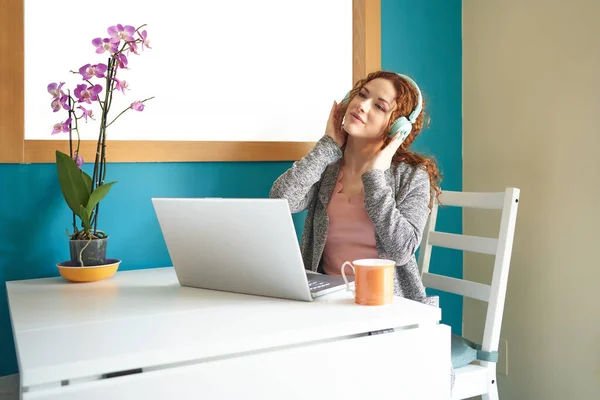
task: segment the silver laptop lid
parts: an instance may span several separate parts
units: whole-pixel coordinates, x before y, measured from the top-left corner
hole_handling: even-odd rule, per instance
[[[152,198],[153,203],[168,250],[180,284],[186,286],[307,301],[312,300],[297,238],[287,200],[283,199],[231,199],[209,198],[190,199],[182,198]]]

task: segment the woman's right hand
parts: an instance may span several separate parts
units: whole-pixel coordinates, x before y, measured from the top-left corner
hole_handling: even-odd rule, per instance
[[[331,137],[336,143],[341,149],[346,142],[347,134],[341,127],[343,116],[343,112],[339,105],[334,100],[327,123],[326,128],[326,135]]]

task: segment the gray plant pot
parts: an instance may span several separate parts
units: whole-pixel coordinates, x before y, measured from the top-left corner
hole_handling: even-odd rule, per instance
[[[84,266],[94,266],[106,264],[106,254],[108,237],[100,239],[95,239],[90,241],[86,240],[69,240],[71,263],[74,265],[81,265],[80,260],[80,253],[81,255],[81,260]]]

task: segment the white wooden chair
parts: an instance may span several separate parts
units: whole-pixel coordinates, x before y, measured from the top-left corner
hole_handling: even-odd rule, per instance
[[[438,208],[437,201],[433,207],[423,237],[418,262],[425,287],[477,299],[488,303],[481,351],[497,352],[499,343],[508,277],[519,198],[520,190],[516,188],[507,188],[504,192],[492,193],[475,193],[443,191],[440,197],[440,203],[445,206],[486,209],[502,209],[499,233],[497,238],[492,238],[452,234],[435,231]],[[489,254],[495,256],[491,285],[484,284],[430,273],[429,268],[432,246]],[[496,370],[496,362],[474,361],[468,365],[455,370],[456,375],[452,399],[463,399],[480,395],[485,399],[493,400],[499,398],[497,387]]]

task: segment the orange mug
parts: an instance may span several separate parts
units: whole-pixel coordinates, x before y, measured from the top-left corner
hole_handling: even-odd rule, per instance
[[[351,262],[347,261],[342,264],[341,271],[348,291],[354,292],[355,296],[355,303],[362,305],[379,305],[390,304],[393,302],[394,290],[394,275],[395,261],[383,259],[359,259]],[[345,273],[345,266],[350,266],[354,272],[355,277],[354,284],[354,290],[351,289]]]

